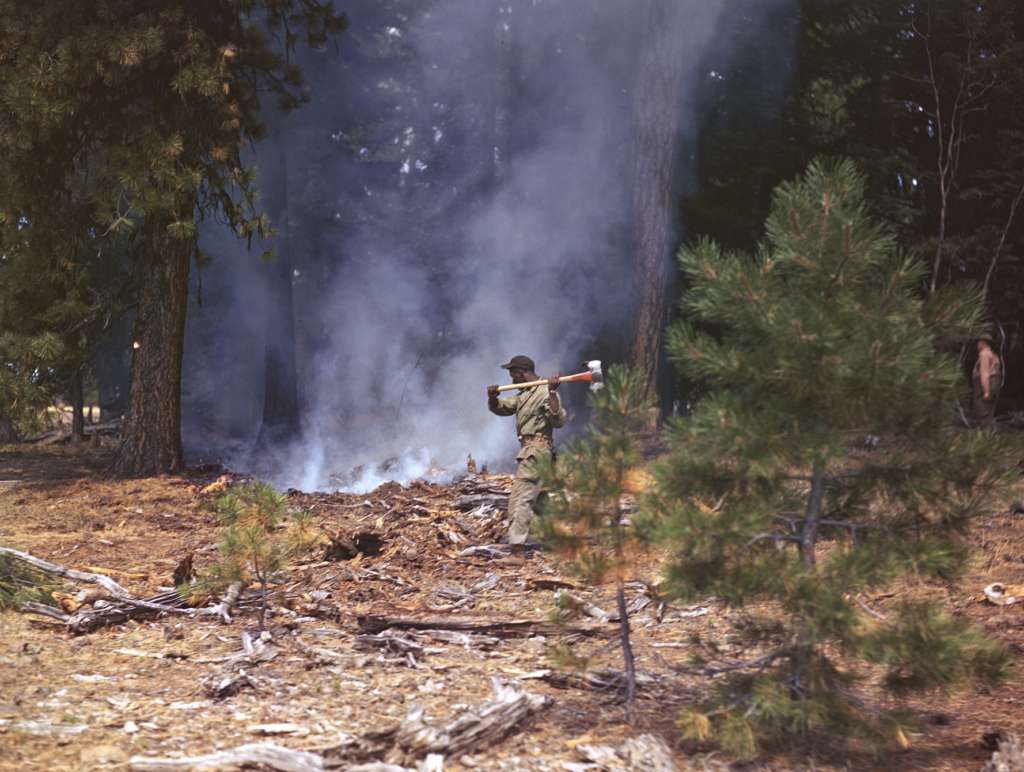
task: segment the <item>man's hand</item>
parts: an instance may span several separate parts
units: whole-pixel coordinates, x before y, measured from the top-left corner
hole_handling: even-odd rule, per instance
[[[554,376],[548,379],[547,383],[549,390],[553,391],[557,389],[560,383],[560,379],[558,376]]]
[[[495,384],[487,387],[487,392],[489,400],[497,400],[499,393],[499,385]]]
[[[991,400],[991,393],[989,392],[984,392],[983,397],[983,399],[987,401]]]

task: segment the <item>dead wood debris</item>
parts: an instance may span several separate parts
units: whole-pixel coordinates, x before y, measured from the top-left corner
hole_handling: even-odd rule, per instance
[[[494,745],[521,728],[530,719],[553,702],[551,698],[529,693],[516,686],[506,686],[496,678],[492,681],[494,693],[492,698],[473,709],[457,712],[444,721],[435,722],[428,719],[422,706],[413,704],[404,720],[391,728],[347,738],[339,744],[316,751],[295,751],[269,744],[249,744],[216,754],[180,759],[133,757],[128,761],[131,772],[188,772],[194,769],[233,765],[260,764],[285,772],[404,772],[419,761],[418,769],[440,769],[443,756],[456,758]]]
[[[538,671],[537,675],[553,686],[560,688],[567,688],[590,689],[597,691],[620,692],[626,690],[626,679],[624,674],[615,670],[594,668],[579,672],[572,672],[545,670]],[[636,685],[638,689],[651,686],[657,683],[657,679],[648,674],[637,672],[636,677]]]
[[[274,659],[281,652],[281,648],[275,644],[269,633],[263,633],[254,645],[248,634],[243,632],[242,636],[243,650],[237,654],[215,660],[196,660],[200,662],[207,661],[218,661],[223,663],[218,670],[200,679],[200,684],[207,695],[215,699],[222,699],[236,694],[247,686],[257,692],[264,691],[273,684],[273,678],[260,672],[256,666]]]
[[[593,770],[595,764],[600,772],[673,772],[677,769],[670,749],[664,739],[659,736],[651,734],[643,734],[638,737],[625,740],[618,748],[603,746],[577,745],[576,750],[583,754],[590,763],[589,765],[576,765],[580,770],[587,769]],[[564,764],[565,769],[571,769],[570,764]]]
[[[469,613],[444,616],[436,616],[414,612],[387,613],[383,612],[358,616],[361,634],[374,634],[390,628],[426,630],[449,630],[479,633],[488,633],[500,636],[520,636],[549,635],[561,633],[575,633],[596,636],[617,634],[617,630],[607,625],[580,625],[564,626],[534,619],[516,618],[501,614]]]
[[[84,590],[74,595],[67,593],[53,593],[61,608],[57,608],[34,602],[23,603],[19,609],[24,612],[48,616],[64,623],[70,633],[78,635],[133,619],[149,618],[160,615],[179,614],[191,617],[202,616],[217,616],[227,623],[231,622],[230,611],[237,605],[243,590],[241,583],[232,584],[220,602],[203,609],[191,608],[177,589],[166,590],[144,598],[136,598],[105,574],[78,571],[45,561],[26,553],[0,546],[0,553],[9,555],[43,571],[66,579],[99,585],[103,590]]]
[[[985,734],[985,739],[987,747],[995,746],[992,757],[982,768],[982,772],[1024,772],[1024,746],[1018,736],[999,731],[1001,732]]]
[[[423,707],[413,704],[404,720],[396,726],[324,750],[325,759],[340,761],[363,761],[369,756],[383,757],[386,762],[394,764],[410,764],[431,754],[440,754],[456,758],[483,748],[490,747],[504,739],[530,718],[553,703],[551,698],[527,692],[516,686],[504,685],[496,677],[492,681],[494,697],[473,709],[455,713],[443,722],[435,723],[428,720]]]

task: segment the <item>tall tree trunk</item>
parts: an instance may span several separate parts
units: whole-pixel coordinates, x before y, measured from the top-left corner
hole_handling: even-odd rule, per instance
[[[170,238],[160,224],[146,225],[146,250],[139,260],[138,301],[133,330],[133,351],[130,368],[127,402],[122,435],[117,448],[111,474],[114,478],[137,478],[184,471],[184,460],[181,436],[181,379],[191,251],[191,241]]]
[[[630,255],[634,269],[633,278],[637,317],[630,355],[631,364],[645,373],[650,397],[656,396],[667,308],[666,293],[676,236],[673,224],[673,176],[679,126],[679,96],[682,73],[684,38],[681,27],[684,5],[674,0],[648,0],[645,11],[634,107],[635,134],[631,180],[632,198],[631,206]]]
[[[10,416],[0,409],[0,446],[16,443],[20,441],[19,435]]]
[[[84,395],[82,369],[81,364],[75,371],[71,378],[69,393],[69,398],[72,409],[72,421],[71,442],[85,441],[84,424]]]
[[[293,269],[289,246],[288,154],[286,150],[277,171],[280,176],[280,182],[267,198],[278,233],[277,242],[278,254],[273,263],[267,266],[265,352],[265,388],[262,420],[257,439],[257,444],[264,447],[294,439],[300,432],[300,416],[298,396],[293,286]]]
[[[799,548],[805,565],[809,570],[814,570],[816,563],[815,550],[824,497],[825,473],[825,464],[823,459],[816,458],[813,465],[813,469],[810,492],[803,525],[800,536]]]
[[[267,289],[268,303],[266,318],[265,383],[262,423],[258,436],[258,444],[267,445],[287,441],[296,437],[300,431],[300,415],[298,397],[293,292],[292,283],[292,265],[285,248],[271,266]]]

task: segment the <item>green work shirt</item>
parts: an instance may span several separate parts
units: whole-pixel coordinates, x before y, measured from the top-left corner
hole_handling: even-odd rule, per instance
[[[560,404],[558,413],[552,413],[550,407],[550,390],[546,384],[519,390],[517,394],[504,398],[499,398],[497,406],[489,407],[490,411],[500,416],[516,415],[516,430],[519,437],[538,434],[551,438],[554,429],[564,426],[567,416],[564,406]],[[517,460],[522,460],[544,450],[538,447],[524,447],[517,456]]]

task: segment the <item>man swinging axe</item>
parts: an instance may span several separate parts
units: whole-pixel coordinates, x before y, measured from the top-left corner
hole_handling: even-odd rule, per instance
[[[506,386],[491,385],[487,388],[489,410],[499,416],[516,416],[516,430],[521,446],[517,459],[518,465],[508,505],[510,555],[501,562],[522,566],[525,562],[526,544],[530,524],[541,492],[539,468],[553,453],[553,430],[564,426],[567,416],[556,391],[561,382],[584,380],[591,381],[591,388],[600,387],[602,378],[600,362],[596,360],[583,364],[589,368],[586,373],[560,378],[539,379],[534,370],[536,365],[528,356],[518,355],[500,367],[509,371],[513,384]],[[499,398],[499,392],[518,388],[518,393],[512,397]]]

